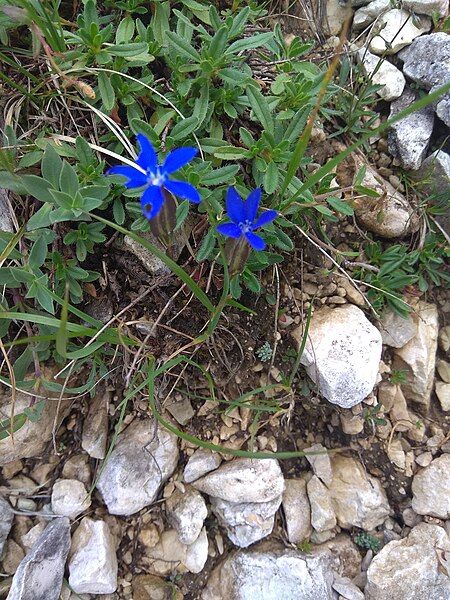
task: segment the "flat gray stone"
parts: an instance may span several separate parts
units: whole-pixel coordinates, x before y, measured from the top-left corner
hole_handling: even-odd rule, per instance
[[[1,558],[6,540],[11,529],[14,517],[14,514],[10,505],[7,501],[0,496],[0,558]]]

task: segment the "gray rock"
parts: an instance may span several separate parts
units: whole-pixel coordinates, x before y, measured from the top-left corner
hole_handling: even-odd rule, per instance
[[[212,497],[210,500],[212,510],[218,519],[220,524],[224,527],[230,540],[237,546],[244,548],[268,536],[273,530],[275,514],[281,503],[282,498],[279,496],[272,500],[265,502],[235,503]]]
[[[0,188],[0,231],[8,232],[12,233],[14,230],[13,222],[11,216],[10,204],[9,197],[9,192],[3,188]]]
[[[32,549],[21,562],[14,576],[7,600],[58,600],[62,589],[65,563],[70,546],[70,524],[68,518],[58,518],[51,521],[34,545]]]
[[[401,369],[406,371],[407,381],[401,386],[407,400],[411,400],[429,407],[431,393],[433,385],[438,333],[438,314],[436,306],[420,301],[411,316],[417,325],[417,334],[401,348],[395,350],[393,365],[395,369]]]
[[[329,485],[331,483],[333,476],[330,458],[327,449],[321,444],[313,444],[313,445],[303,449],[307,453],[306,458],[310,464],[314,473],[325,485]],[[308,452],[319,452],[319,454],[308,454]]]
[[[391,101],[400,97],[404,89],[406,82],[404,75],[398,68],[387,60],[374,55],[365,48],[361,48],[358,52],[358,57],[363,68],[364,73],[369,76],[373,84],[384,86],[376,92],[381,98],[387,101]]]
[[[90,497],[83,483],[74,479],[58,479],[54,484],[52,491],[51,502],[52,512],[58,515],[65,516],[71,519],[75,519],[79,515],[90,507],[91,503]]]
[[[340,597],[344,598],[346,600],[364,600],[364,594],[350,579],[346,577],[336,576],[333,582],[332,586],[335,591],[339,593]]]
[[[378,35],[376,35],[369,41],[369,47],[372,52],[379,55],[384,54],[395,54],[408,45],[416,38],[429,31],[432,25],[431,20],[425,16],[420,16],[415,18],[407,11],[400,9],[392,9],[383,14],[377,22]]]
[[[163,576],[166,576],[174,572],[183,572],[200,573],[203,569],[208,557],[208,540],[205,527],[200,534],[194,543],[189,545],[182,544],[179,540],[178,533],[174,530],[167,530],[163,532],[159,541],[154,547],[147,549],[146,556],[143,560],[146,567],[150,573]]]
[[[328,34],[332,36],[339,34],[346,20],[352,17],[352,12],[350,0],[328,0],[324,6],[326,15],[323,24]]]
[[[444,519],[450,518],[450,454],[444,454],[435,459],[426,467],[420,470],[414,477],[412,483],[412,492],[413,494],[412,507],[415,512],[421,515],[426,515]]]
[[[359,462],[354,459],[336,455],[332,460],[332,464],[334,476],[329,491],[339,527],[347,529],[357,527],[369,531],[380,525],[390,515],[390,509],[386,494],[379,481],[367,473]]]
[[[402,7],[417,14],[423,14],[428,15],[434,17],[437,13],[440,17],[444,17],[447,15],[449,6],[448,0],[402,0]]]
[[[365,600],[445,600],[450,597],[450,579],[446,570],[440,562],[440,558],[450,551],[450,540],[444,529],[436,525],[421,523],[412,529],[408,537],[401,540],[389,542],[373,559],[367,571],[367,584],[365,588]]]
[[[306,481],[303,479],[287,479],[285,482],[285,489],[282,499],[282,505],[284,513],[288,540],[293,544],[297,544],[309,538],[312,532],[311,519],[311,508],[306,489]]]
[[[362,401],[372,390],[377,378],[382,345],[380,332],[367,320],[364,314],[358,307],[350,304],[333,309],[326,307],[316,311],[313,316],[310,325],[308,339],[301,361],[306,367],[308,374],[318,386],[319,391],[327,400],[344,408],[352,407]],[[303,336],[303,328],[297,328],[292,334],[295,340],[300,344]]]
[[[69,586],[78,594],[113,594],[117,587],[117,578],[118,568],[114,540],[106,523],[102,521],[95,521],[86,517],[82,521],[73,535],[69,563]]]
[[[90,401],[88,414],[83,424],[83,428],[81,446],[91,457],[99,459],[104,459],[106,455],[106,451],[108,432],[108,412],[110,392],[104,391]]]
[[[218,469],[197,480],[192,483],[193,487],[211,496],[235,503],[258,502],[267,502],[281,497],[284,487],[284,479],[278,461],[274,459],[261,460],[245,458],[238,458],[221,465]]]
[[[200,448],[190,457],[185,467],[183,476],[186,483],[190,483],[212,471],[213,471],[219,467],[222,461],[221,457],[218,453],[214,453],[206,449]]]
[[[442,85],[450,80],[450,35],[443,32],[439,32],[419,37],[407,48],[402,51],[399,56],[404,62],[403,70],[404,74],[422,87],[428,90],[436,86]]]
[[[184,493],[177,489],[166,501],[166,512],[168,521],[178,533],[180,541],[184,544],[192,544],[198,537],[202,529],[204,521],[208,512],[204,499],[198,491],[188,486]]]
[[[436,105],[436,115],[450,128],[450,94],[447,93]],[[437,88],[432,88],[429,92],[437,91]]]
[[[320,533],[328,531],[334,528],[337,522],[336,517],[330,495],[328,490],[315,474],[307,483],[307,491],[311,509],[311,523],[315,531]]]
[[[123,433],[118,436],[116,445],[99,476],[97,487],[101,493],[110,513],[117,515],[131,515],[154,502],[161,487],[173,473],[177,465],[179,455],[177,437],[161,427],[152,419],[147,419],[142,421],[133,421]]]
[[[436,382],[435,389],[436,394],[441,405],[442,410],[445,412],[450,411],[450,383],[440,382]]]
[[[369,26],[383,13],[392,8],[391,0],[372,0],[370,3],[356,11],[353,20],[353,28],[355,31],[359,31]]]
[[[388,135],[388,147],[392,155],[400,159],[403,168],[410,170],[417,170],[421,165],[426,154],[433,130],[434,124],[434,110],[432,106],[428,106],[414,112],[408,116],[393,124]],[[394,116],[414,103],[419,96],[411,88],[406,87],[401,97],[391,104],[390,118]]]
[[[333,569],[339,569],[339,558],[330,551],[315,550],[310,554],[305,555],[295,550],[287,550],[283,547],[271,545],[267,547],[260,545],[256,548],[232,553],[214,569],[201,596],[201,600],[254,600],[258,598],[264,600],[331,600],[335,597],[332,587],[334,576]]]
[[[404,318],[392,309],[388,308],[383,313],[378,324],[382,338],[383,344],[396,348],[401,348],[415,336],[417,332],[417,326],[410,314]]]
[[[0,558],[1,558],[6,540],[11,529],[14,517],[14,514],[10,505],[7,501],[0,496]]]

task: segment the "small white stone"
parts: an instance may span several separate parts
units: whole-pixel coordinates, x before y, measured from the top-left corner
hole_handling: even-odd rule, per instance
[[[287,479],[285,482],[285,489],[282,500],[282,505],[285,517],[287,535],[289,542],[297,544],[308,538],[311,534],[311,508],[306,489],[306,481],[302,479]]]
[[[417,326],[409,313],[406,317],[400,316],[397,312],[389,308],[387,308],[383,313],[378,324],[382,338],[383,344],[396,348],[401,348],[417,334]]]
[[[219,467],[222,461],[221,457],[218,453],[214,453],[206,449],[200,448],[189,458],[184,470],[184,480],[186,483],[190,483],[210,472],[213,471]]]
[[[436,382],[435,388],[436,394],[438,398],[441,405],[442,410],[446,412],[446,411],[450,411],[450,383]]]
[[[392,8],[391,0],[374,0],[356,11],[353,20],[353,28],[355,31],[359,31],[367,27],[383,13]]]
[[[370,41],[370,50],[376,54],[394,54],[398,52],[403,48],[411,43],[414,39],[430,30],[432,24],[430,18],[422,16],[415,18],[407,11],[400,9],[392,9],[381,16],[377,24],[379,28],[379,35],[374,36]]]
[[[412,483],[412,491],[413,495],[412,506],[413,510],[418,514],[431,516],[446,519],[450,518],[450,454],[444,454],[433,460],[428,466],[418,472],[414,477]]]
[[[55,514],[68,517],[73,520],[79,515],[90,507],[91,503],[91,499],[84,485],[80,481],[72,479],[58,479],[54,484],[52,491],[51,502],[52,512]]]
[[[205,527],[200,534],[194,543],[190,545],[183,544],[179,541],[178,534],[175,530],[167,530],[162,533],[160,540],[156,546],[147,550],[147,558],[145,562],[149,572],[162,576],[166,576],[175,571],[184,572],[187,570],[193,573],[198,573],[202,571],[208,557],[208,540]]]
[[[117,579],[118,567],[114,541],[107,524],[102,521],[95,521],[85,516],[80,523],[72,538],[69,565],[69,585],[77,594],[113,594],[117,588]]]
[[[387,101],[391,101],[400,97],[404,89],[406,82],[405,78],[401,71],[391,63],[385,59],[381,59],[368,51],[366,48],[361,48],[358,52],[358,56],[366,75],[370,76],[373,84],[384,86],[377,91],[377,94],[383,99]]]
[[[313,444],[312,446],[305,448],[306,458],[310,464],[314,473],[325,485],[329,485],[331,483],[333,476],[330,458],[327,449],[321,444]],[[309,452],[319,452],[319,454],[309,454]]]
[[[445,17],[448,13],[449,8],[449,4],[448,0],[402,0],[402,6],[406,9],[417,14],[424,14],[433,17],[437,15],[440,17]]]
[[[323,532],[332,529],[336,526],[336,518],[330,495],[328,490],[315,474],[307,484],[307,491],[309,500],[311,507],[311,521],[312,525],[317,532]]]
[[[198,537],[202,529],[204,521],[208,512],[204,499],[199,492],[189,486],[184,493],[179,490],[175,491],[166,501],[166,510],[168,521],[177,531],[181,542],[188,545],[193,543]]]

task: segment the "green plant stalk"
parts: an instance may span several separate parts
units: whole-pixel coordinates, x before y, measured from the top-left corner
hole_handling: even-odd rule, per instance
[[[289,387],[293,388],[292,387],[295,377],[300,366],[300,362],[307,342],[308,334],[311,320],[312,316],[312,311],[313,303],[312,301],[308,310],[305,328],[300,346],[289,379]]]

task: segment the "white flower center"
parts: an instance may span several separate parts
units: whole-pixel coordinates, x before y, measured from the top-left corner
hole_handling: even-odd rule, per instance
[[[159,187],[163,185],[166,179],[165,175],[160,172],[159,168],[158,167],[156,173],[154,173],[148,170],[147,173],[147,179],[149,184],[153,186],[157,186]]]
[[[249,232],[252,231],[252,222],[248,220],[239,223],[239,227],[244,234]]]

